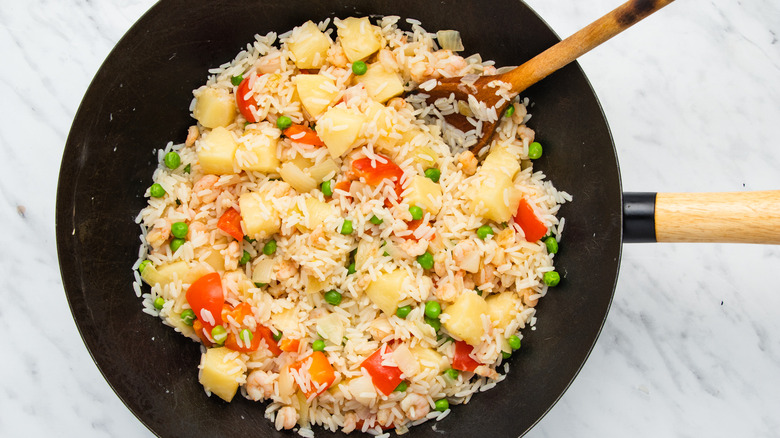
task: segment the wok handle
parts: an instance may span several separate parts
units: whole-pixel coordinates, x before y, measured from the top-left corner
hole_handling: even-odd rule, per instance
[[[780,244],[780,191],[755,191],[751,192],[704,193],[624,193],[624,241],[629,242],[703,242]]]

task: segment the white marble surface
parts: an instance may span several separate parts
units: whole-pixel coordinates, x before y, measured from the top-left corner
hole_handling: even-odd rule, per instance
[[[128,411],[104,381],[82,343],[69,312],[59,275],[54,234],[54,205],[58,170],[67,132],[81,98],[95,72],[116,41],[153,2],[149,0],[30,0],[25,2],[0,0],[0,80],[1,216],[7,232],[0,234],[0,271],[4,280],[0,289],[0,348],[0,436],[144,437],[152,434]],[[699,244],[626,245],[614,303],[598,343],[584,369],[564,397],[528,436],[533,437],[780,437],[780,287],[777,282],[780,248],[765,246]],[[780,144],[777,133],[780,117],[780,4],[775,0],[732,1],[678,0],[661,12],[580,60],[605,108],[619,152],[625,191],[742,191],[780,188]],[[619,4],[620,0],[528,0],[558,33],[564,36]]]

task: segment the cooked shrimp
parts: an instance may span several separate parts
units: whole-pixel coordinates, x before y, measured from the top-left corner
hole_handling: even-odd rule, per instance
[[[400,97],[396,97],[391,99],[387,102],[387,106],[395,109],[399,111],[406,107],[407,103],[403,98]]]
[[[344,422],[342,427],[342,431],[347,434],[355,430],[357,425],[357,415],[352,412],[348,412],[344,417]]]
[[[487,265],[481,264],[477,276],[476,281],[479,286],[483,285],[487,283],[495,284],[496,276],[495,277],[496,270],[493,265]]]
[[[444,76],[451,77],[460,75],[463,70],[469,65],[462,56],[455,55],[449,50],[441,50],[434,53],[436,60],[434,67],[435,72],[433,76],[438,78],[442,74],[439,72],[444,72]]]
[[[194,208],[201,204],[207,204],[214,201],[219,194],[219,191],[212,189],[219,179],[216,175],[209,174],[201,177],[193,186],[191,203]]]
[[[199,137],[199,131],[196,125],[194,125],[189,127],[187,136],[185,142],[185,146],[188,147],[192,147],[195,143],[195,142]]]
[[[285,406],[279,410],[276,416],[275,422],[275,426],[277,430],[287,429],[291,429],[297,424],[298,418],[298,412],[294,408],[289,406]]]
[[[492,379],[496,379],[500,376],[499,375],[496,371],[485,365],[481,365],[476,367],[474,371],[475,374]]]
[[[512,121],[516,124],[521,125],[524,119],[527,114],[527,108],[523,105],[517,102],[513,103],[514,111],[512,117]]]
[[[154,224],[152,231],[149,232],[146,237],[147,241],[155,250],[160,248],[167,241],[170,236],[171,228],[171,221],[167,219],[158,219]]]
[[[247,375],[246,387],[248,398],[255,401],[264,400],[270,398],[274,393],[274,382],[277,377],[277,373],[268,373],[261,370],[254,370]]]
[[[297,270],[295,262],[290,260],[286,260],[281,262],[274,266],[274,271],[276,275],[276,279],[282,281],[286,280],[293,277]]]
[[[387,49],[383,49],[378,52],[377,58],[380,63],[386,70],[393,71],[399,71],[399,66],[392,51]]]
[[[532,290],[533,289],[527,288],[519,292],[523,302],[526,307],[531,307],[531,308],[536,306],[538,302],[538,298],[529,298],[537,293]]]
[[[326,60],[331,64],[339,68],[345,68],[349,62],[341,45],[339,44],[333,44],[328,50]]]
[[[379,409],[376,415],[376,420],[379,425],[383,427],[388,427],[392,425],[393,421],[393,413],[391,409],[386,408],[384,409]]]
[[[401,402],[401,407],[409,420],[414,421],[418,420],[426,416],[430,411],[430,407],[426,398],[416,393],[409,393]]]
[[[522,125],[517,127],[517,134],[523,142],[526,147],[534,141],[535,135],[534,131],[526,126]]]
[[[195,221],[190,223],[188,227],[187,240],[193,240],[198,233],[206,233],[206,225],[201,222]]]
[[[434,290],[434,294],[440,301],[449,302],[453,302],[457,296],[457,291],[455,287],[451,282],[447,281],[441,281]]]
[[[238,261],[242,254],[241,250],[240,245],[237,241],[233,240],[228,245],[228,247],[219,252],[224,256],[225,262],[225,269],[229,271],[238,268]]]
[[[377,341],[381,341],[393,333],[393,329],[386,316],[382,315],[370,323],[369,328],[369,332],[373,338]]]
[[[452,251],[452,256],[458,268],[470,272],[476,272],[479,268],[481,256],[476,244],[471,240],[463,240],[457,243]]]
[[[416,257],[425,253],[427,249],[428,245],[428,241],[423,239],[417,241],[413,239],[406,239],[397,246],[403,251],[410,257]]]
[[[493,75],[497,74],[497,70],[495,66],[489,65],[490,66],[485,66],[483,69],[483,74],[486,75]]]
[[[260,57],[256,63],[255,62],[255,67],[258,73],[263,74],[274,73],[280,70],[281,64],[281,52],[274,52],[274,53]]]
[[[472,152],[467,150],[461,153],[458,157],[458,162],[461,166],[461,168],[465,175],[470,176],[475,174],[477,168],[478,162],[476,158]]]

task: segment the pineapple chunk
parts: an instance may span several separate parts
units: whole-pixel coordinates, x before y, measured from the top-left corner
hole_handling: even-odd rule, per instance
[[[346,56],[350,62],[354,62],[366,58],[381,48],[382,41],[379,27],[372,25],[367,17],[358,18],[350,17],[341,21],[338,25],[338,34],[341,44]]]
[[[330,46],[330,40],[327,35],[320,31],[316,24],[308,20],[305,24],[294,29],[288,42],[288,47],[294,56],[296,66],[300,69],[317,69],[322,66],[327,56],[327,52]]]
[[[156,267],[149,263],[143,270],[141,274],[142,279],[151,286],[158,284],[164,285],[172,282],[175,278],[185,283],[192,283],[196,278],[191,278],[190,272],[190,268],[187,262],[183,261],[178,261],[173,263],[163,264],[157,267]]]
[[[330,109],[321,116],[316,126],[316,132],[325,144],[333,158],[338,158],[353,147],[357,145],[358,140],[358,136],[363,125],[366,121],[366,115],[347,109],[334,107]]]
[[[331,205],[313,197],[307,197],[304,202],[306,207],[308,218],[301,231],[309,231],[313,230],[324,223],[326,219],[336,214],[332,206]]]
[[[425,167],[434,167],[439,156],[435,151],[428,146],[420,146],[413,149],[411,153],[411,156],[414,162],[420,164]]]
[[[402,299],[403,286],[409,275],[406,270],[397,269],[388,273],[380,273],[377,278],[368,285],[365,291],[370,300],[382,310],[385,314],[390,315],[395,314],[398,304]]]
[[[208,349],[204,354],[201,362],[199,380],[205,389],[218,396],[227,402],[230,402],[234,396],[239,386],[237,379],[243,374],[242,368],[243,362],[238,358],[226,361],[224,357],[232,352],[230,349],[224,347]]]
[[[295,77],[295,84],[297,93],[305,110],[313,117],[317,117],[327,108],[338,93],[338,88],[333,80],[324,76],[315,74],[300,74]]]
[[[344,326],[340,317],[334,313],[330,313],[317,319],[316,333],[324,339],[329,341],[334,344],[339,345],[341,344],[344,336]]]
[[[481,172],[487,175],[498,172],[502,173],[512,180],[521,167],[520,162],[517,156],[508,151],[506,148],[499,147],[492,150],[485,159],[480,169]]]
[[[276,313],[271,316],[271,322],[276,329],[285,333],[292,338],[294,338],[293,334],[299,333],[299,327],[301,322],[295,309],[291,308],[292,309],[287,309],[279,313]]]
[[[410,348],[410,350],[417,360],[421,371],[434,370],[434,374],[438,374],[450,367],[447,357],[430,348],[419,345]]]
[[[324,181],[327,178],[332,178],[337,175],[340,169],[336,162],[329,158],[328,158],[320,163],[314,165],[308,169],[309,175],[317,181],[320,182]]]
[[[484,331],[481,314],[489,314],[489,309],[484,299],[472,291],[464,291],[456,300],[456,302],[446,308],[443,313],[449,317],[443,324],[447,331],[454,336],[464,341],[470,345],[475,346],[479,344]]]
[[[346,384],[349,391],[353,396],[355,401],[367,406],[374,404],[377,395],[376,390],[371,377],[362,374],[361,376],[351,379]]]
[[[306,193],[314,190],[317,186],[317,182],[300,168],[291,162],[285,162],[280,168],[279,173],[283,180],[300,193]]]
[[[239,198],[239,204],[241,215],[247,235],[251,238],[258,239],[264,239],[278,232],[281,226],[281,222],[279,214],[268,199],[263,197],[260,193],[244,193]]]
[[[488,313],[494,325],[499,328],[505,329],[510,322],[514,319],[517,313],[516,306],[520,303],[520,299],[516,293],[509,291],[489,296],[485,301],[488,307]]]
[[[440,185],[423,176],[417,175],[411,179],[408,187],[404,191],[404,201],[411,206],[416,205],[422,208],[426,211],[435,216],[439,212],[441,205],[442,190]]]
[[[279,374],[277,382],[278,384],[278,394],[282,401],[288,401],[295,392],[296,386],[295,380],[289,370],[289,366],[284,366],[281,370]]]
[[[193,117],[203,126],[209,129],[226,126],[232,123],[235,118],[237,110],[234,97],[228,91],[223,89],[207,88],[197,97],[195,106],[193,110]]]
[[[474,187],[469,196],[471,200],[471,212],[498,223],[509,221],[514,213],[516,212],[521,198],[521,194],[519,190],[513,186],[512,180],[503,173],[498,172],[490,175],[480,174],[478,181],[479,187]]]
[[[398,73],[386,69],[378,63],[369,64],[366,74],[355,77],[355,83],[363,83],[369,96],[377,102],[384,103],[391,98],[401,95],[404,91],[403,81]]]
[[[310,159],[298,154],[296,154],[293,158],[287,161],[293,163],[297,167],[302,170],[308,169],[313,165],[313,161]]]
[[[378,148],[386,150],[392,154],[394,147],[400,140],[391,134],[397,134],[397,132],[392,121],[394,117],[395,110],[387,107],[378,102],[371,100],[368,104],[366,110],[367,120],[375,122],[379,134],[375,144]]]
[[[306,279],[305,292],[310,295],[315,294],[321,292],[325,289],[326,283],[320,280],[312,274],[307,274]]]
[[[238,146],[236,154],[237,167],[243,170],[269,173],[277,171],[280,161],[277,155],[277,149],[278,137],[264,133],[257,134],[253,133]],[[239,160],[240,155],[243,159]]]
[[[235,174],[233,163],[235,154],[238,146],[231,132],[223,127],[215,128],[199,142],[199,146],[197,152],[197,156],[204,173],[211,174]]]

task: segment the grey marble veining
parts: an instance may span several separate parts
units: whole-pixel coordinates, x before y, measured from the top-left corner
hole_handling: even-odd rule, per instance
[[[108,52],[134,21],[154,3],[150,0],[121,1],[95,0],[32,0],[25,2],[0,1],[0,47],[4,68],[0,69],[0,116],[4,123],[0,133],[0,217],[5,229],[0,235],[0,323],[2,355],[0,362],[0,436],[151,437],[151,433],[127,410],[100,375],[76,331],[61,286],[54,239],[54,205],[58,171],[65,138],[83,93]],[[614,302],[599,341],[584,368],[562,399],[528,436],[533,437],[780,437],[780,286],[777,281],[780,250],[771,246],[658,244],[626,246]],[[780,189],[780,41],[780,3],[775,0],[735,1],[680,0],[579,60],[602,103],[618,147],[624,188],[628,191],[738,191]],[[527,2],[563,37],[621,3],[617,0],[531,0]]]

